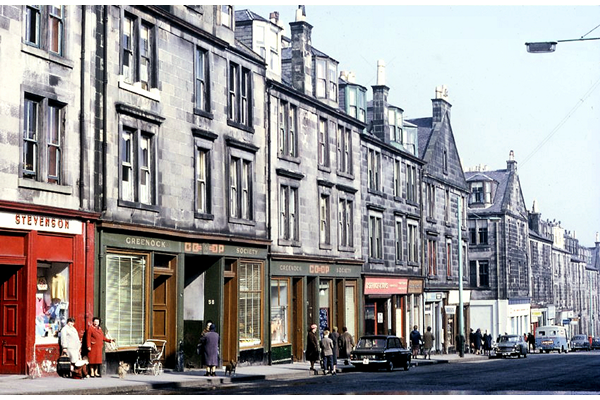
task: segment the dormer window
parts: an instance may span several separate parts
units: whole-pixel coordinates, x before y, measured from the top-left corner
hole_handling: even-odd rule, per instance
[[[492,202],[491,190],[492,190],[491,186],[491,182],[472,182],[470,186],[471,186],[471,193],[470,197],[469,204],[478,203],[483,203],[488,204]]]
[[[388,111],[388,119],[390,130],[390,137],[391,141],[398,142],[396,143],[404,144],[403,135],[403,131],[402,126],[403,128],[402,114],[399,109],[390,108]]]
[[[357,86],[347,85],[346,88],[346,104],[347,102],[346,110],[349,115],[363,122],[366,122],[366,90]]]
[[[337,68],[337,64],[331,60],[320,58],[315,59],[315,75],[316,79],[315,92],[316,97],[320,99],[328,99],[332,101],[337,101],[338,97]]]
[[[225,26],[231,29],[233,29],[233,6],[229,5],[221,5],[221,25]]]

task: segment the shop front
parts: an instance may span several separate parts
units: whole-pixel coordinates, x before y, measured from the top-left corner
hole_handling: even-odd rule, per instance
[[[395,335],[402,338],[403,343],[407,344],[407,339],[414,325],[422,326],[424,305],[423,304],[423,280],[406,278],[372,276],[365,277],[364,292],[365,297],[364,316],[364,334],[374,334]]]
[[[327,263],[273,258],[270,262],[270,321],[269,330],[271,359],[272,363],[296,362],[304,360],[305,343],[308,326],[315,322],[321,335],[324,329],[336,327],[341,334],[343,326],[357,339],[359,333],[359,303],[361,263]]]
[[[35,370],[43,373],[54,372],[59,355],[59,333],[69,317],[76,318],[75,327],[82,336],[92,317],[94,254],[93,249],[96,215],[45,207],[24,207],[4,202],[0,206],[0,319],[2,328],[0,332],[0,374],[32,374]]]
[[[106,353],[107,371],[114,372],[120,360],[135,363],[137,347],[150,338],[166,341],[163,366],[183,371],[185,365],[201,366],[196,350],[201,334],[208,321],[212,322],[221,338],[220,349],[220,361],[233,359],[251,363],[264,361],[264,333],[262,328],[265,312],[264,298],[266,245],[257,243],[237,245],[215,241],[197,242],[190,239],[176,240],[174,234],[164,235],[147,232],[124,233],[120,231],[105,230],[99,234],[100,246],[100,298],[97,306],[111,336],[116,339],[118,350]]]
[[[440,353],[444,347],[443,346],[445,335],[445,331],[443,321],[444,308],[443,303],[445,297],[443,292],[427,292],[424,294],[425,300],[424,325],[423,324],[424,331],[429,325],[432,329],[432,332],[435,338],[433,350]]]
[[[460,295],[458,290],[451,290],[447,292],[446,301],[444,305],[444,312],[443,321],[445,329],[444,344],[444,351],[447,353],[451,353],[458,352],[457,343],[458,336],[460,333],[460,317],[459,313]],[[463,316],[462,314],[464,331],[462,333],[465,339],[465,343],[468,344],[469,332],[470,310],[469,306],[470,302],[470,296],[471,292],[468,290],[462,290]]]

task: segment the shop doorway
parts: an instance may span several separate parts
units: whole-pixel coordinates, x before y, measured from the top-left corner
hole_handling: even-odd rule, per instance
[[[172,255],[154,254],[152,318],[152,339],[166,340],[166,344],[164,358],[164,363],[165,367],[171,368],[175,367],[177,346],[176,339],[176,321],[177,299],[176,276],[176,257]]]
[[[24,359],[25,361],[25,341],[24,322],[25,298],[25,270],[24,265],[0,265],[0,321],[2,325],[0,332],[0,374],[23,374],[25,371]]]
[[[294,278],[292,284],[292,337],[292,356],[294,362],[303,360],[304,351],[303,341],[305,329],[303,322],[303,303],[304,305],[303,287],[304,287],[302,278]]]
[[[238,309],[237,305],[238,293],[238,285],[236,277],[237,273],[237,260],[225,260],[224,277],[223,304],[223,327],[220,333],[221,337],[222,355],[221,360],[226,363],[230,360],[237,360],[237,336],[239,327],[238,324]]]

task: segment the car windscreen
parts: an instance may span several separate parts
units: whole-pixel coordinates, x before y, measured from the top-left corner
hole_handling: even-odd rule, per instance
[[[499,343],[511,343],[516,342],[518,341],[518,337],[510,337],[504,336],[500,338]]]
[[[583,335],[578,335],[574,336],[572,340],[586,340],[586,337]]]

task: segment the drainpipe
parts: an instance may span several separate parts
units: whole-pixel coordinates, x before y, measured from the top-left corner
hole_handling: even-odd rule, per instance
[[[80,163],[79,194],[79,199],[80,209],[83,209],[84,203],[84,178],[86,161],[85,163],[86,140],[85,119],[84,107],[85,103],[84,95],[85,93],[85,50],[86,42],[85,44],[86,30],[86,5],[82,5],[81,10],[82,14],[81,31],[81,45],[80,68],[80,114],[79,118],[80,126]]]
[[[103,156],[102,165],[102,212],[106,212],[107,204],[106,198],[107,192],[107,135],[107,106],[108,102],[107,98],[108,76],[107,66],[108,56],[107,44],[108,44],[108,5],[103,5],[103,33],[104,37],[103,60],[103,108],[102,119],[103,123],[102,142],[102,158]]]
[[[271,161],[270,157],[271,153],[271,92],[272,85],[268,80],[266,83],[267,87],[265,92],[267,97],[266,128],[267,145],[265,150],[267,186],[266,190],[267,194],[266,211],[266,229],[268,239],[272,238],[271,230],[271,222],[272,218],[271,213]],[[271,251],[270,245],[268,245],[267,258],[267,287],[270,287],[271,269],[271,259],[270,255]],[[272,366],[272,350],[270,343],[269,346],[268,364]],[[271,333],[269,330],[269,343],[271,342]],[[268,311],[269,315],[271,319],[270,311],[270,307]]]
[[[500,221],[498,219],[495,223],[495,242],[496,252],[495,250],[496,255],[497,289],[497,306],[496,304],[497,311],[497,315],[496,319],[497,323],[497,327],[496,338],[500,333],[500,320],[499,322],[500,317],[499,313],[500,289],[500,269],[499,256],[500,258],[499,249],[499,235],[498,237],[499,231],[498,226]]]

